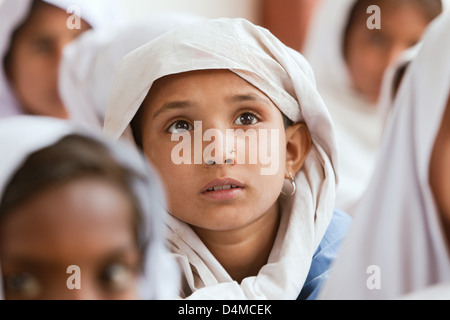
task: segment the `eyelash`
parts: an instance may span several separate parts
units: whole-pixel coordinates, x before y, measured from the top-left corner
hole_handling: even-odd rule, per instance
[[[248,110],[246,111],[240,111],[239,114],[235,119],[233,123],[234,125],[238,119],[244,115],[250,115],[254,117],[256,121],[256,123],[251,125],[253,125],[254,125],[260,122],[261,122],[261,116],[257,113],[253,111]],[[192,127],[193,127],[193,125],[190,121],[182,119],[179,119],[177,120],[170,121],[170,126],[169,124],[165,130],[165,131],[171,134],[170,129],[175,125],[180,122],[184,122],[188,124]],[[247,126],[245,125],[239,125],[242,126]],[[249,126],[251,126],[250,125],[246,125]]]

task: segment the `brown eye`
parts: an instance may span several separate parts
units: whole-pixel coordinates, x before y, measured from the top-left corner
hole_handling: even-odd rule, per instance
[[[258,120],[254,114],[250,113],[247,112],[239,116],[237,120],[236,120],[234,124],[239,125],[253,125],[257,123],[258,121]]]
[[[173,133],[182,133],[193,130],[194,128],[191,124],[186,121],[178,121],[174,123],[169,127],[168,132]]]
[[[16,296],[22,299],[33,299],[37,297],[40,293],[41,287],[38,280],[33,276],[24,272],[23,274],[19,274],[5,277],[5,290],[7,295]]]

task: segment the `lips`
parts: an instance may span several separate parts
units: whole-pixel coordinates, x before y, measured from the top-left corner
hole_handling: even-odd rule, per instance
[[[238,181],[233,179],[229,179],[227,178],[225,179],[218,179],[214,180],[209,183],[203,188],[201,193],[205,194],[206,193],[222,192],[227,191],[234,191],[240,189],[245,189],[245,185]]]
[[[208,189],[207,192],[218,191],[228,190],[231,189],[236,189],[240,187],[233,185],[225,185],[223,186],[218,186]]]

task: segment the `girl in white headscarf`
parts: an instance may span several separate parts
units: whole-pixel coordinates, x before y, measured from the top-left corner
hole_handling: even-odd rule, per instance
[[[449,135],[450,121],[450,40],[448,32],[450,28],[450,15],[446,14],[433,24],[427,32],[421,49],[409,67],[396,98],[392,115],[389,120],[380,153],[380,159],[368,188],[355,211],[356,217],[349,235],[345,241],[339,258],[322,295],[323,299],[396,299],[406,295],[416,296],[418,290],[425,297],[426,287],[446,285],[450,280],[450,206],[449,202],[450,162]]]
[[[63,47],[88,29],[109,29],[124,24],[125,18],[120,0],[20,0],[4,0],[0,6],[0,19],[2,26],[0,33],[0,118],[21,114],[40,115],[62,118],[67,118],[67,113],[58,93],[58,67]]]
[[[144,158],[128,145],[112,144],[63,120],[36,116],[18,116],[0,120],[0,234],[0,299],[27,300],[43,299],[47,300],[98,299],[104,300],[129,299],[174,299],[179,287],[179,269],[167,249],[163,233],[163,218],[164,198],[158,177],[148,166]]]
[[[176,13],[154,14],[141,21],[129,23],[122,27],[115,29],[113,33],[109,30],[89,31],[66,47],[61,61],[59,75],[59,89],[62,100],[69,114],[70,119],[93,128],[101,130],[103,126],[105,114],[114,74],[123,56],[137,48],[147,43],[168,31],[177,27],[197,21],[203,18],[195,15]]]
[[[336,135],[341,158],[341,178],[337,196],[337,206],[352,214],[354,206],[364,190],[373,172],[385,119],[377,108],[384,73],[387,67],[400,56],[403,51],[418,43],[429,22],[442,12],[442,0],[414,0],[410,1],[398,0],[322,0],[316,10],[304,48],[304,54],[311,64],[316,75],[319,91],[324,99],[336,125]]]
[[[191,299],[315,299],[327,274],[350,221],[348,215],[335,209],[335,192],[337,181],[337,151],[330,116],[316,88],[313,74],[306,60],[297,52],[285,46],[267,30],[242,19],[217,19],[192,24],[167,33],[126,56],[117,71],[106,115],[104,131],[106,136],[118,139],[127,134],[131,124],[135,142],[143,149],[148,159],[159,172],[168,196],[168,225],[171,248],[184,273],[184,284],[179,297]],[[208,142],[215,136],[214,151]],[[271,157],[263,158],[269,148]]]

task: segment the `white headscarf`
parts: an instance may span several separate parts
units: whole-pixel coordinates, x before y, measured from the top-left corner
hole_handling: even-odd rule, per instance
[[[330,278],[323,291],[322,299],[396,299],[406,294],[422,290],[429,286],[450,281],[450,261],[438,212],[429,182],[430,159],[450,93],[450,39],[448,31],[450,27],[450,16],[448,13],[433,23],[427,32],[422,48],[408,69],[394,105],[394,111],[388,122],[387,130],[382,145],[380,159],[369,187],[356,210],[356,217],[348,235],[344,242]],[[370,290],[366,283],[376,279],[371,277],[371,273],[381,279],[381,289]]]
[[[103,126],[105,114],[114,74],[123,56],[137,48],[147,43],[168,31],[177,27],[202,19],[195,15],[173,13],[153,15],[144,20],[128,24],[112,32],[108,31],[88,31],[77,40],[68,45],[65,49],[60,68],[59,87],[62,100],[70,114],[70,118],[79,123],[101,130]]]
[[[28,16],[33,0],[4,0],[0,5],[0,19],[2,26],[0,29],[0,118],[22,114],[24,113],[11,87],[4,70],[3,61],[10,47],[13,33],[23,22]],[[124,14],[124,8],[122,0],[41,0],[45,2],[58,7],[66,11],[70,6],[77,6],[81,11],[81,18],[87,22],[95,29],[104,28],[108,29],[122,24],[127,18]]]
[[[126,144],[111,143],[99,138],[83,129],[71,125],[66,121],[51,118],[36,116],[17,116],[0,120],[0,187],[0,203],[3,196],[5,188],[14,174],[32,153],[52,145],[68,135],[75,134],[89,137],[105,145],[110,151],[113,157],[122,165],[139,174],[132,182],[133,191],[139,202],[138,206],[143,214],[143,223],[139,228],[141,235],[141,240],[148,245],[145,252],[144,270],[140,285],[140,292],[142,299],[174,299],[178,292],[180,275],[178,267],[173,259],[169,254],[166,246],[163,231],[163,219],[164,197],[158,176],[135,149]],[[0,300],[4,298],[1,271],[0,273]]]
[[[193,24],[170,32],[126,56],[119,67],[114,83],[107,112],[104,131],[106,135],[118,139],[123,135],[148,93],[154,81],[164,76],[197,70],[228,69],[265,93],[283,113],[294,122],[304,121],[311,132],[313,146],[301,171],[297,174],[296,179],[299,190],[294,197],[282,202],[282,216],[279,232],[267,264],[262,268],[257,276],[244,279],[240,285],[234,281],[187,224],[169,215],[170,239],[173,251],[181,264],[190,290],[194,292],[190,299],[297,299],[310,268],[312,259],[327,229],[334,211],[337,174],[337,154],[333,126],[327,109],[316,89],[313,73],[307,61],[297,52],[285,46],[268,31],[243,19],[217,19]]]

